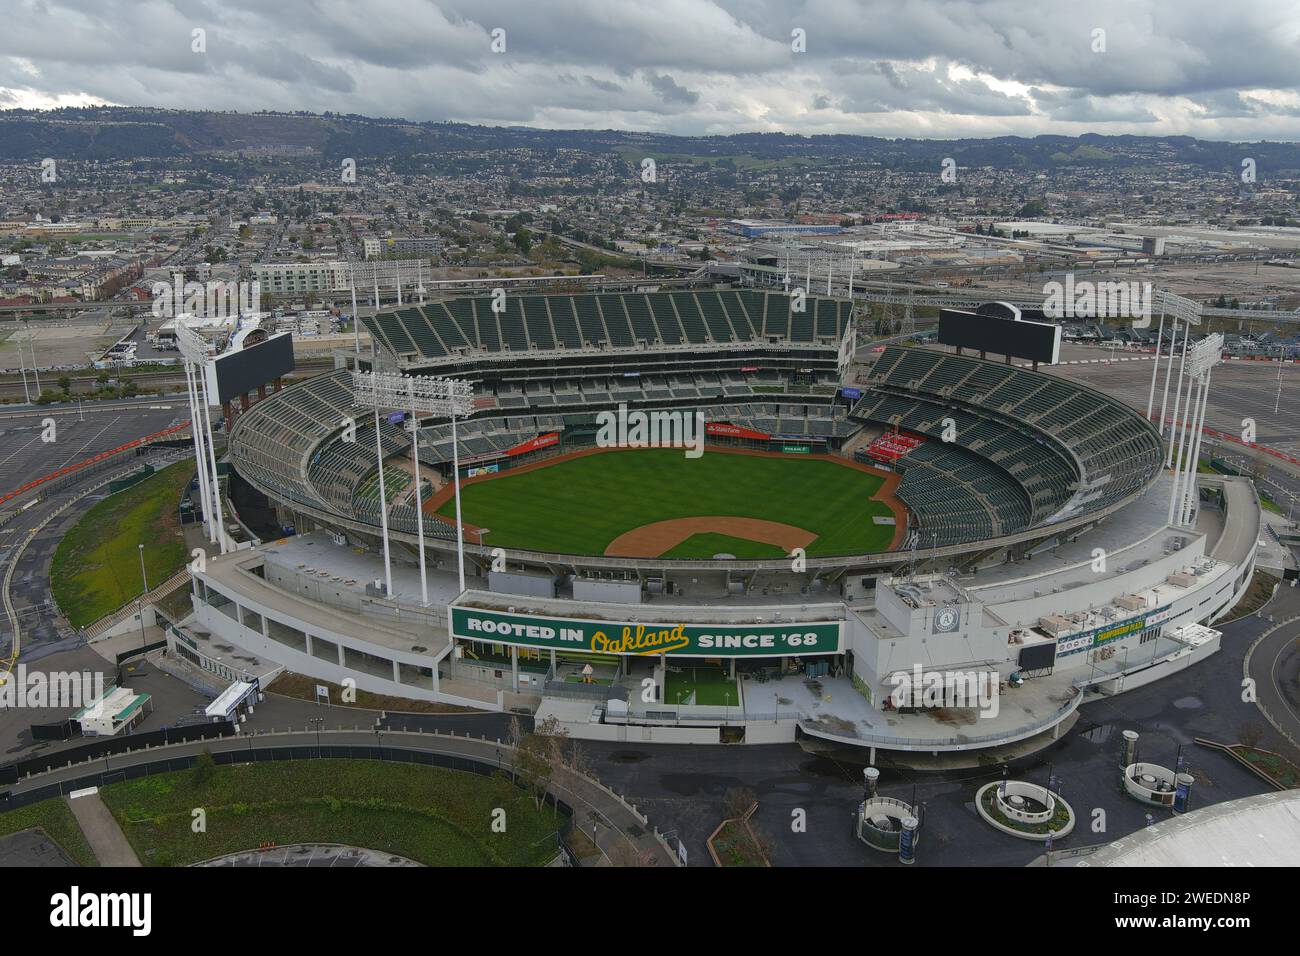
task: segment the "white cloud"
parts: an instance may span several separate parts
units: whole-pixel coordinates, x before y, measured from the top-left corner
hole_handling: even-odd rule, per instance
[[[416,119],[701,133],[771,130],[945,137],[1053,133],[1181,133],[1216,138],[1296,138],[1300,131],[1296,92],[1300,85],[1300,9],[1290,0],[1260,0],[1244,6],[1215,0],[1097,0],[1087,5],[1036,0],[933,0],[901,4],[888,0],[493,0],[15,0],[0,34],[0,105],[127,104],[199,109],[338,111]],[[496,26],[506,30],[506,53],[493,54],[489,36]],[[806,30],[807,53],[791,52],[790,31]],[[206,29],[207,53],[191,52],[191,32]],[[1092,30],[1106,30],[1106,53],[1092,52]]]

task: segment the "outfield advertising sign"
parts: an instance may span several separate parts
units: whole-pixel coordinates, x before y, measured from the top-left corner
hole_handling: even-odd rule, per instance
[[[1058,641],[1058,656],[1064,656],[1097,647],[1109,642],[1138,634],[1163,622],[1171,616],[1172,610],[1169,606],[1160,610],[1144,615],[1126,620]]]
[[[690,625],[679,623],[642,623],[553,618],[460,607],[451,607],[451,635],[456,638],[517,645],[604,654],[639,655],[667,654],[697,657],[764,657],[839,653],[841,640],[841,622],[793,623],[774,623],[751,625]]]

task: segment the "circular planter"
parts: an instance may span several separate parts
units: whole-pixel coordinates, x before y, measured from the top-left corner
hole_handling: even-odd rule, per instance
[[[1168,808],[1173,806],[1176,784],[1176,775],[1174,771],[1159,765],[1139,762],[1125,767],[1123,774],[1123,784],[1125,792],[1135,799],[1149,805]]]
[[[916,817],[912,806],[892,798],[878,796],[859,804],[856,822],[856,835],[869,846],[880,851],[894,854],[898,853],[903,820]],[[887,820],[887,825],[877,825],[872,818]]]
[[[994,828],[1014,837],[1044,843],[1049,837],[1048,831],[1038,832],[1038,828],[1044,828],[1063,811],[1066,816],[1065,822],[1051,835],[1053,839],[1061,839],[1073,831],[1076,818],[1073,810],[1063,798],[1042,786],[1022,781],[1006,781],[1004,789],[1000,782],[991,782],[980,788],[976,795],[976,809],[983,820]],[[998,819],[984,803],[991,790],[992,806],[1003,819]]]

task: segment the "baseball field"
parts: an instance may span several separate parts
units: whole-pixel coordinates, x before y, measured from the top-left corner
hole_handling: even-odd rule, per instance
[[[905,528],[905,511],[892,494],[896,479],[875,470],[823,456],[771,455],[708,449],[701,458],[689,459],[678,449],[593,450],[462,483],[463,518],[470,541],[480,540],[470,529],[482,529],[482,544],[507,548],[589,555],[707,559],[723,554],[742,559],[777,559],[801,546],[809,557],[889,551]],[[454,521],[449,487],[425,506]]]

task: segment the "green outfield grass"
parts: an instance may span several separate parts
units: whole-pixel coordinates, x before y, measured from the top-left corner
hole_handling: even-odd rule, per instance
[[[808,555],[837,555],[876,552],[890,547],[895,527],[875,524],[872,517],[892,515],[887,505],[872,498],[884,479],[831,461],[790,457],[762,457],[709,451],[695,460],[672,448],[607,452],[566,461],[518,475],[506,474],[462,488],[464,522],[489,529],[484,541],[488,546],[599,555],[617,536],[652,522],[685,517],[726,516],[756,518],[792,525],[818,535],[807,549]],[[710,558],[721,551],[744,557],[771,557],[777,549],[761,543],[741,542],[722,535],[698,534],[671,551],[676,558]],[[449,500],[438,513],[454,518],[455,504]]]
[[[692,704],[698,706],[739,706],[740,700],[735,680],[728,677],[726,670],[715,667],[684,667],[680,673],[670,669],[665,675],[664,704]]]
[[[177,513],[180,494],[195,469],[191,463],[181,462],[165,468],[143,481],[95,504],[60,541],[51,564],[52,596],[72,624],[81,628],[127,603],[142,592],[139,544],[145,544],[144,557],[150,585],[155,587],[182,568],[189,557]]]

